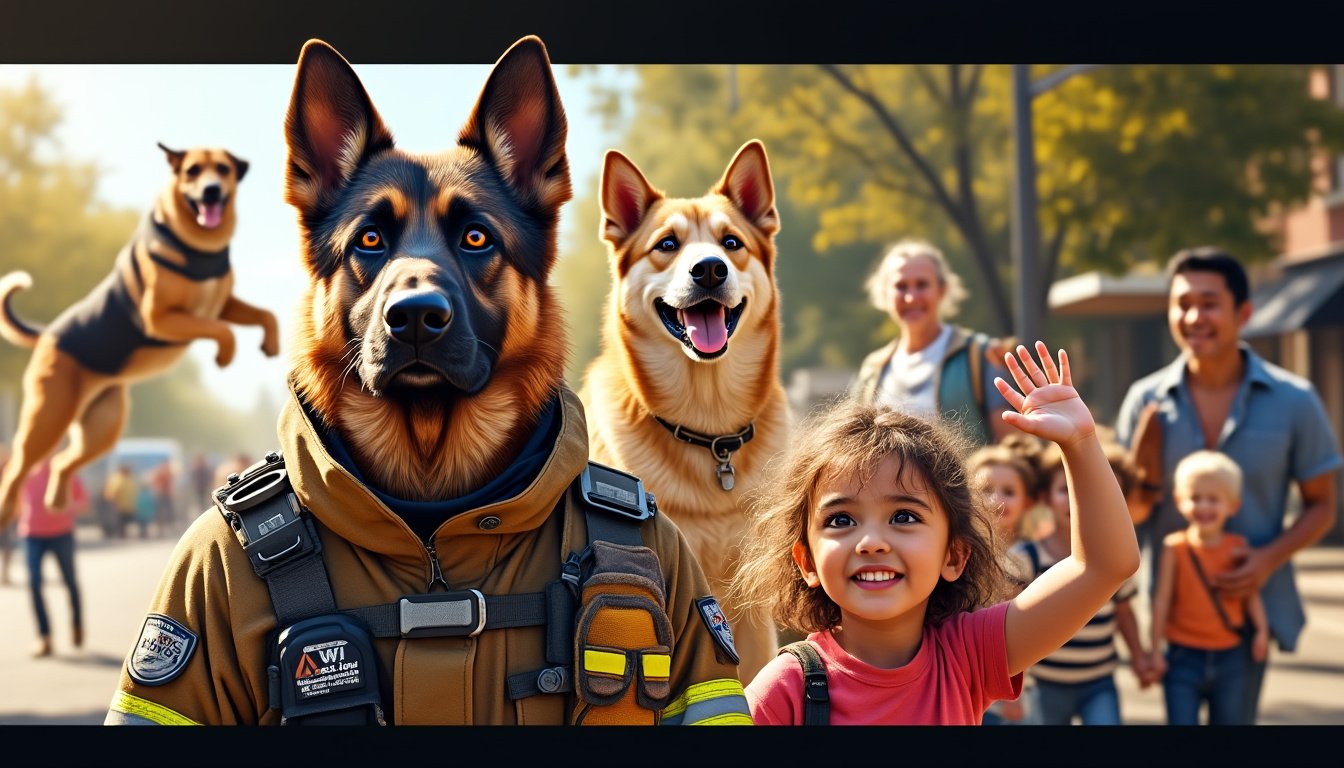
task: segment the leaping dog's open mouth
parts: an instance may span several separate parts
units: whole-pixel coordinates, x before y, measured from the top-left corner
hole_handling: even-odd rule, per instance
[[[684,309],[676,308],[659,299],[654,299],[654,306],[667,331],[701,359],[709,360],[721,356],[727,349],[728,339],[732,336],[748,301],[744,298],[736,307],[728,308],[714,299],[707,299]]]
[[[196,201],[187,196],[187,202],[196,217],[196,221],[202,228],[213,229],[221,224],[225,206],[228,200],[227,196],[215,202]]]

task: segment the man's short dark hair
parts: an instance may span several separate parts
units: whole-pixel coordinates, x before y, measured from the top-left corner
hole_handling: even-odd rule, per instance
[[[1204,272],[1211,272],[1221,275],[1233,297],[1235,306],[1241,306],[1249,297],[1249,285],[1247,275],[1239,261],[1221,249],[1209,245],[1180,250],[1171,257],[1166,266],[1166,274],[1169,287],[1173,278],[1178,274],[1197,271]]]

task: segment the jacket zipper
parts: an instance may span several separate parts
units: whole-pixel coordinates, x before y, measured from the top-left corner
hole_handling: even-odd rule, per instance
[[[443,576],[433,543],[432,538],[425,543],[425,547],[430,559],[431,569],[431,576],[427,592],[432,592],[436,584],[441,584],[446,592],[450,590],[449,586]]]

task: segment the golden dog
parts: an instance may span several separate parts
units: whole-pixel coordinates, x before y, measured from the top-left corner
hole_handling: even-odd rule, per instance
[[[764,145],[754,139],[741,147],[721,178],[703,198],[673,199],[651,186],[636,166],[618,151],[607,152],[601,184],[602,236],[608,243],[613,284],[606,308],[601,351],[586,371],[581,397],[588,415],[590,450],[595,460],[638,474],[690,542],[717,595],[726,592],[748,516],[742,501],[759,481],[766,462],[785,447],[790,417],[778,371],[779,299],[774,279],[775,237],[779,224]],[[776,632],[771,617],[725,605],[739,654],[740,679],[747,682],[777,651]]]
[[[128,385],[168,370],[195,339],[213,339],[217,345],[216,364],[226,367],[235,355],[235,338],[229,323],[260,326],[265,330],[261,349],[268,357],[278,354],[278,326],[272,313],[235,298],[228,249],[236,224],[236,193],[249,164],[221,148],[170,149],[159,143],[172,170],[171,178],[129,241],[118,254],[112,271],[88,296],[66,309],[48,328],[35,327],[18,318],[9,307],[9,296],[32,283],[27,272],[13,272],[0,279],[0,336],[17,345],[34,350],[23,377],[23,399],[11,458],[0,477],[0,528],[15,516],[20,488],[29,471],[57,447],[68,429],[71,442],[55,456],[44,503],[56,509],[65,507],[69,482],[78,469],[113,448],[125,425],[129,407]]]

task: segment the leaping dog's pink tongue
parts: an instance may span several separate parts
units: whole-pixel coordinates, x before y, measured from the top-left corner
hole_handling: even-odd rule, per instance
[[[214,228],[220,225],[222,219],[223,203],[202,203],[199,207],[197,222],[201,226],[205,228]]]
[[[707,354],[717,352],[723,348],[727,339],[727,332],[725,322],[725,310],[721,305],[713,304],[713,309],[707,312],[690,309],[682,310],[683,324],[694,347],[699,351]]]

